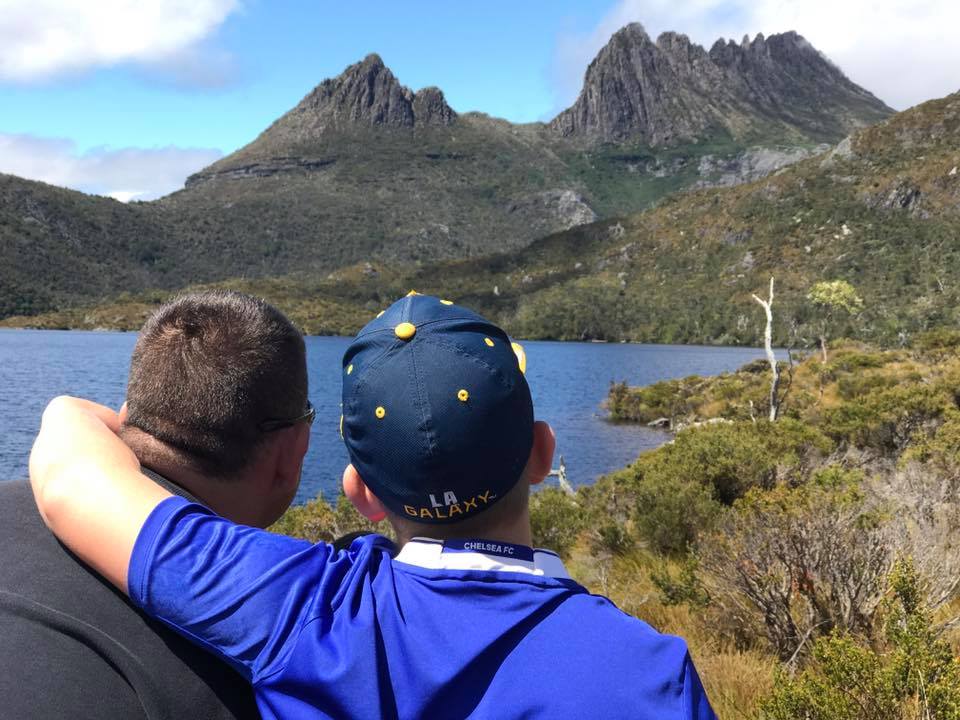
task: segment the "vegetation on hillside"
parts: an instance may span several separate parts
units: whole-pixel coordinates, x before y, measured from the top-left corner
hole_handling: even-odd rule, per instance
[[[434,128],[427,132],[391,128],[325,134],[307,147],[286,150],[302,154],[303,168],[286,155],[273,161],[239,152],[226,172],[239,174],[205,180],[157,201],[124,203],[0,174],[0,318],[61,312],[59,320],[39,319],[35,324],[80,326],[88,308],[102,304],[136,304],[142,295],[212,282],[261,278],[266,293],[280,276],[282,285],[306,285],[297,295],[321,282],[323,294],[333,303],[341,296],[331,272],[358,263],[373,262],[379,271],[391,267],[414,273],[426,263],[440,273],[445,260],[516,250],[539,238],[597,217],[646,210],[666,195],[713,177],[699,171],[699,161],[705,154],[728,160],[747,147],[726,137],[666,149],[624,144],[589,148],[554,138],[541,126],[517,126],[478,114],[462,115],[455,128]],[[111,325],[119,327],[132,311],[127,307]],[[123,293],[133,293],[134,302],[117,298]]]
[[[776,275],[778,292],[775,343],[784,346],[814,346],[821,335],[855,337],[890,346],[906,343],[913,334],[960,323],[960,98],[959,94],[921,105],[853,136],[825,156],[810,159],[753,184],[672,195],[647,212],[583,226],[544,238],[519,251],[473,259],[415,265],[374,261],[327,273],[308,273],[271,280],[245,280],[226,283],[260,294],[279,305],[310,333],[354,332],[379,309],[412,288],[445,296],[482,311],[519,337],[563,339],[684,343],[756,344],[762,336],[763,323],[750,296]],[[835,312],[828,319],[809,294],[822,281],[850,283],[864,303],[857,313]],[[103,311],[83,310],[36,318],[8,320],[11,325],[90,327],[86,317],[102,323]],[[107,305],[122,327],[130,302]]]
[[[641,422],[666,416],[676,432],[672,442],[640,456],[636,463],[570,495],[553,486],[534,493],[531,512],[536,541],[561,551],[576,579],[659,629],[686,637],[718,715],[774,720],[897,720],[957,718],[960,711],[960,638],[953,628],[960,613],[960,506],[956,502],[960,454],[960,331],[940,331],[917,336],[909,347],[883,351],[853,341],[834,342],[827,364],[818,352],[782,365],[781,418],[773,424],[767,419],[769,368],[760,362],[715,378],[687,378],[640,388],[613,386],[608,404],[615,420]],[[283,530],[327,540],[358,522],[341,500],[336,512],[323,503],[293,510],[282,523]]]

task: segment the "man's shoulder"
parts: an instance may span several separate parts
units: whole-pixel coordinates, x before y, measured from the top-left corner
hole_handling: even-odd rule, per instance
[[[56,548],[56,542],[45,527],[34,502],[31,486],[27,480],[0,480],[0,544],[8,553],[12,541],[17,541],[15,547],[25,543],[49,545]]]
[[[83,688],[84,697],[98,695],[118,707],[97,717],[138,717],[137,713],[124,715],[124,708],[143,707],[146,717],[162,716],[167,705],[185,711],[191,706],[207,717],[256,717],[250,687],[228,667],[210,661],[205,653],[162,626],[146,619],[128,600],[67,550],[46,528],[35,506],[29,482],[0,480],[0,624],[5,643],[0,643],[0,668],[4,677],[0,694],[28,693],[19,699],[42,697],[44,703],[59,703],[58,696],[69,696],[73,687]],[[36,674],[16,656],[27,649],[39,664],[54,662],[61,669],[57,674]],[[37,713],[53,709],[34,704]],[[76,717],[96,716],[78,711]]]

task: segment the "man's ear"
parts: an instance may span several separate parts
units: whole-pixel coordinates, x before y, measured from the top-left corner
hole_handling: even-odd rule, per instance
[[[370,521],[375,523],[384,520],[386,516],[385,508],[381,502],[365,483],[353,465],[349,464],[343,471],[342,484],[345,495],[359,512]]]
[[[543,481],[548,475],[552,468],[553,458],[556,445],[555,435],[551,427],[545,421],[536,421],[533,428],[534,440],[525,474],[531,486]]]
[[[275,478],[278,483],[291,492],[291,498],[300,482],[303,460],[309,446],[310,426],[306,423],[300,423],[276,434],[280,445]]]

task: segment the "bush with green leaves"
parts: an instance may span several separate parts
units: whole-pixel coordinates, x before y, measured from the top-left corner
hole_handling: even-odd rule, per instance
[[[291,506],[277,522],[268,529],[273,532],[300,538],[313,542],[330,542],[346,534],[357,531],[382,534],[392,538],[393,534],[388,522],[372,523],[362,516],[342,492],[338,496],[336,503],[333,507],[320,495],[305,504]]]
[[[829,440],[810,426],[788,418],[776,422],[725,422],[692,427],[678,433],[674,442],[642,456],[630,469],[636,497],[635,525],[639,534],[660,552],[673,553],[683,552],[694,545],[699,534],[710,529],[721,508],[728,506],[754,488],[771,488],[780,483],[796,484],[804,482],[817,460],[832,449]]]
[[[575,496],[555,487],[545,487],[533,493],[530,500],[530,517],[533,540],[536,546],[551,549],[563,557],[568,557],[585,525],[584,513]]]
[[[960,411],[956,408],[950,408],[945,412],[943,417],[944,421],[933,434],[920,437],[905,451],[901,458],[901,465],[914,461],[927,464],[934,469],[953,475],[960,467]]]
[[[954,402],[949,389],[941,384],[919,381],[902,381],[892,386],[883,385],[874,388],[857,398],[855,402],[847,402],[826,411],[823,416],[823,431],[837,441],[887,452],[900,452],[920,432],[939,422],[944,413]]]
[[[659,592],[661,601],[668,606],[685,604],[697,607],[706,607],[710,601],[710,597],[702,582],[699,572],[699,562],[695,555],[689,555],[674,564],[662,559],[651,571],[650,578]]]
[[[909,559],[895,563],[889,578],[888,596],[884,605],[886,615],[883,636],[873,647],[846,633],[836,632],[813,643],[812,662],[796,676],[783,669],[778,673],[773,691],[761,706],[760,717],[766,720],[955,720],[960,719],[960,667],[948,644],[940,638],[923,603],[920,579]]]

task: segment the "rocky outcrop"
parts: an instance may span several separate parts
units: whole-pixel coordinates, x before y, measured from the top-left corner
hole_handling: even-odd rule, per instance
[[[207,169],[189,176],[185,183],[185,188],[190,188],[211,179],[226,179],[231,180],[255,177],[262,178],[285,174],[315,172],[328,168],[336,163],[336,157],[322,158],[288,158],[281,157],[268,162],[259,162],[232,166],[221,170],[213,170]]]
[[[360,127],[379,128],[414,128],[418,126],[448,126],[456,121],[457,115],[446,102],[442,91],[435,87],[426,88],[417,93],[402,85],[378,55],[370,54],[362,61],[350,66],[338,77],[325,80],[305,97],[300,103],[275,123],[261,137],[269,140],[271,135],[285,138],[315,136],[329,130],[348,130]]]
[[[862,126],[880,121],[894,112],[868,91],[849,80],[840,69],[796,32],[791,31],[766,38],[760,33],[752,40],[745,36],[739,45],[731,41],[718,40],[710,50],[710,58],[722,71],[731,90],[765,117],[799,126],[809,134],[826,138],[848,133]]]
[[[552,121],[551,128],[565,136],[582,136],[612,142],[633,138],[651,145],[662,145],[695,138],[714,122],[719,108],[709,107],[710,86],[723,85],[723,75],[700,46],[692,44],[686,36],[671,33],[663,34],[655,44],[637,22],[618,31],[588,67],[582,92],[574,105]]]
[[[456,118],[456,114],[446,102],[442,91],[436,87],[427,87],[414,94],[412,108],[415,125],[436,126],[452,125]]]
[[[654,43],[639,23],[631,24],[618,31],[588,67],[582,91],[575,104],[552,121],[551,126],[560,135],[606,142],[639,141],[656,147],[700,138],[721,130],[736,136],[745,136],[773,123],[790,126],[807,138],[835,141],[856,128],[882,119],[893,111],[846,76],[796,32],[744,40],[740,44],[719,40],[708,52],[679,33],[663,33]]]
[[[552,217],[554,225],[558,225],[565,230],[576,226],[594,222],[598,216],[581,195],[571,190],[549,190],[526,196],[510,203],[506,210],[510,213],[531,213],[536,216],[543,216]]]
[[[701,157],[698,166],[698,173],[703,179],[694,184],[694,188],[715,187],[728,187],[754,181],[776,172],[792,164],[823,153],[830,149],[830,145],[820,145],[815,147],[778,148],[751,148],[735,156],[729,157],[720,157],[708,154]]]

